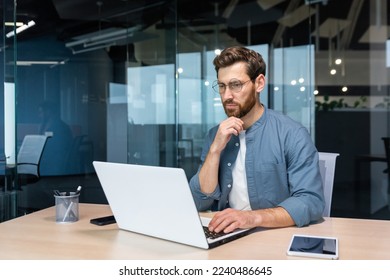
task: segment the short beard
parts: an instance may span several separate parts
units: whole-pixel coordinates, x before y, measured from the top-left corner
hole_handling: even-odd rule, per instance
[[[234,117],[241,118],[248,114],[256,104],[256,98],[252,98],[242,106],[240,105],[242,104],[235,103],[230,99],[226,100],[223,104],[224,109],[227,116],[230,117]],[[238,106],[238,110],[230,110],[226,109],[226,104],[230,104],[232,103]]]

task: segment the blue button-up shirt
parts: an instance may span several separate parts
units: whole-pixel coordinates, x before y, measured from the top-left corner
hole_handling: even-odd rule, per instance
[[[324,199],[322,182],[319,167],[318,153],[306,128],[299,123],[282,114],[264,107],[264,112],[260,119],[246,130],[246,144],[247,148],[245,162],[248,192],[250,204],[253,210],[281,206],[288,212],[297,226],[304,226],[321,218],[325,203]],[[222,210],[229,207],[229,194],[233,184],[232,169],[239,150],[239,137],[233,136],[221,154],[220,160],[218,184],[214,192],[209,194],[201,193],[199,181],[199,172],[206,157],[218,129],[218,125],[208,131],[201,156],[201,164],[197,173],[190,179],[190,185],[198,211],[213,210]]]

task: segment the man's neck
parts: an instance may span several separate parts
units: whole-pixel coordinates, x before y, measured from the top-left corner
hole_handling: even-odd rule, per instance
[[[264,108],[262,104],[258,102],[255,105],[248,114],[245,115],[242,119],[243,122],[244,120],[244,129],[246,130],[256,122],[262,115],[264,111]]]

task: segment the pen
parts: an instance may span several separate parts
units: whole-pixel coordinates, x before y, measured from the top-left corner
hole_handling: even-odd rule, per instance
[[[74,203],[72,200],[69,205],[68,204],[67,209],[64,215],[63,221],[65,221],[70,214],[72,214],[76,219],[76,216],[72,210],[72,206]],[[79,185],[73,195],[78,195],[80,192],[82,188],[83,187]],[[67,195],[71,195],[71,193],[67,193]]]
[[[82,188],[82,186],[78,186],[76,191],[75,194],[75,195],[79,194]]]
[[[72,208],[73,202],[72,200],[68,206],[63,218],[63,222],[65,222]],[[76,217],[74,213],[73,215],[75,217]]]

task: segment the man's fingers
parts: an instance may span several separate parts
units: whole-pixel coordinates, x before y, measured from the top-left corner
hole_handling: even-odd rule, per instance
[[[240,216],[236,214],[238,214],[237,210],[234,210],[230,208],[229,208],[217,213],[216,214],[211,221],[209,225],[209,229],[218,233],[223,231],[223,232],[227,233],[232,231],[239,227],[240,223],[239,218],[240,220]]]

